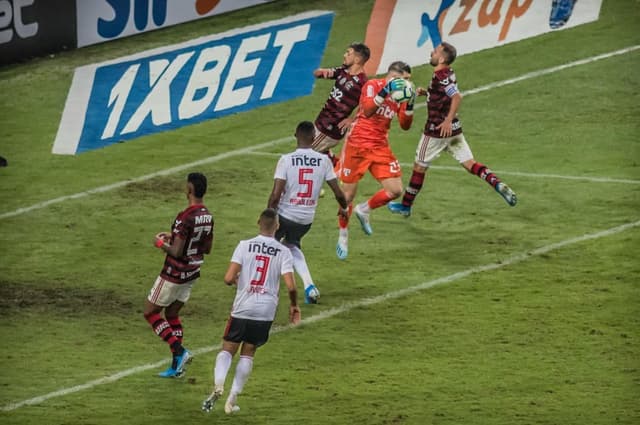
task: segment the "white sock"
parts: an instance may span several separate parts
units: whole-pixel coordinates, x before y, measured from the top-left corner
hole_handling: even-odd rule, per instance
[[[305,290],[313,283],[304,254],[298,247],[294,246],[289,247],[293,257],[293,264],[294,268],[297,273],[301,278],[303,282]]]
[[[369,206],[368,201],[366,201],[358,205],[358,208],[361,212],[366,214],[369,213],[370,213],[371,209]]]
[[[339,231],[339,236],[341,237],[348,238],[348,228],[340,228]]]
[[[243,388],[251,373],[253,365],[253,358],[249,356],[241,356],[237,364],[234,378],[229,398],[230,398],[236,394],[240,394],[242,392]]]
[[[214,371],[214,386],[224,386],[225,380],[231,365],[233,356],[228,352],[222,349],[218,354],[216,358],[215,366]]]

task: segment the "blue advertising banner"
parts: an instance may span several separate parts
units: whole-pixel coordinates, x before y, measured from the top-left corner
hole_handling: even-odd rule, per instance
[[[157,49],[112,61],[80,67],[76,70],[53,149],[55,154],[75,154],[154,133],[164,131],[207,120],[310,94],[314,85],[313,70],[319,66],[326,46],[333,20],[333,12],[315,11]]]

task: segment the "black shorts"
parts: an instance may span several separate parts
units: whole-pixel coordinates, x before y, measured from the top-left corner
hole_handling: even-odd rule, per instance
[[[269,332],[273,322],[271,321],[262,321],[247,319],[230,317],[227,323],[223,338],[226,341],[238,343],[245,342],[252,344],[258,347],[265,344],[268,340],[269,336]]]
[[[299,248],[301,248],[301,239],[311,229],[311,224],[304,225],[292,221],[279,215],[280,226],[275,235],[275,239],[286,244],[294,245]]]

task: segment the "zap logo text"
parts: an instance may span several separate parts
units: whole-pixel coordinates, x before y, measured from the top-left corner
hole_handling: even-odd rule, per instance
[[[371,48],[371,57],[365,67],[368,75],[385,73],[389,64],[400,59],[412,65],[428,64],[430,52],[444,40],[455,46],[459,55],[469,53],[536,36],[551,31],[569,28],[598,20],[602,0],[579,1],[575,0],[414,0],[376,0],[368,26],[365,43]]]
[[[310,94],[315,82],[313,72],[319,65],[325,49],[333,20],[333,12],[313,11],[266,23],[148,51],[111,61],[84,66],[76,69],[52,152],[58,154],[74,154],[147,135],[211,119]]]

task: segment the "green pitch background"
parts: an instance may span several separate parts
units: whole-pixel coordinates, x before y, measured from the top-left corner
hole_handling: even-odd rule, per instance
[[[372,1],[283,1],[0,69],[0,153],[11,165],[0,170],[0,215],[60,197],[76,194],[202,159],[201,151],[212,160],[196,168],[209,176],[210,186],[206,200],[216,219],[216,241],[191,300],[183,311],[186,345],[198,353],[187,374],[197,381],[156,379],[155,374],[167,365],[169,352],[142,318],[142,304],[161,266],[162,256],[150,243],[155,232],[168,229],[175,214],[184,207],[183,180],[191,168],[0,219],[0,307],[3,368],[0,374],[0,422],[6,424],[156,424],[160,423],[315,424],[633,424],[640,422],[640,316],[639,263],[640,151],[639,146],[640,54],[638,50],[465,97],[460,113],[467,138],[477,159],[487,164],[519,194],[519,204],[512,209],[482,181],[460,170],[451,158],[443,156],[432,170],[408,220],[378,209],[371,215],[375,234],[368,238],[353,223],[349,259],[339,262],[334,252],[337,235],[334,200],[322,199],[315,223],[303,246],[312,274],[322,293],[320,305],[302,307],[305,324],[295,329],[280,328],[256,357],[253,373],[238,402],[242,409],[236,417],[226,417],[219,406],[208,416],[199,406],[210,390],[213,362],[234,293],[221,280],[237,241],[255,235],[257,214],[265,207],[278,154],[294,149],[291,136],[298,121],[314,119],[332,84],[319,80],[311,96],[70,157],[50,153],[75,67],[313,9],[337,11],[323,66],[339,65],[346,44],[363,39]],[[455,67],[463,91],[528,73],[640,44],[640,2],[604,0],[600,21],[458,58]],[[408,133],[392,128],[391,143],[408,176],[425,109],[418,109],[416,124]],[[120,373],[126,377],[42,400],[36,398]],[[216,160],[216,155],[280,140],[251,152]],[[432,69],[427,66],[415,68],[413,81],[426,85]],[[368,177],[361,185],[358,202],[373,193],[378,185]],[[283,307],[276,321],[279,326],[287,324]]]

